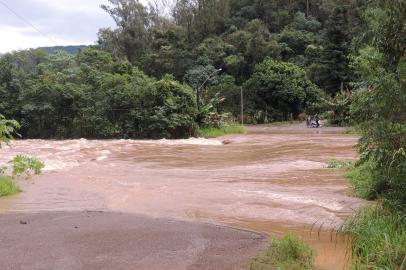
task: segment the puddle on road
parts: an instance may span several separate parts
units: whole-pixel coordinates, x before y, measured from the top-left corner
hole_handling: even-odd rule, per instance
[[[325,163],[330,159],[356,159],[354,146],[358,142],[356,137],[344,134],[340,128],[307,129],[301,125],[279,127],[261,126],[249,127],[247,135],[226,136],[233,143],[226,145],[215,139],[164,140],[154,141],[120,140],[32,140],[14,141],[11,148],[0,149],[0,164],[17,154],[35,155],[46,163],[45,172],[31,181],[21,181],[22,193],[16,196],[0,199],[0,212],[9,211],[34,212],[41,211],[109,210],[145,214],[151,216],[210,221],[275,234],[291,231],[296,232],[316,249],[318,264],[327,269],[342,269],[347,248],[344,240],[331,234],[331,230],[337,226],[363,202],[349,195],[345,180],[337,172],[325,168]]]

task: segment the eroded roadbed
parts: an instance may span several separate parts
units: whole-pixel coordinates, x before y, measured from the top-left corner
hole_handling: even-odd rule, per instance
[[[141,269],[244,269],[251,257],[261,251],[267,245],[267,235],[221,226],[198,222],[190,222],[110,212],[47,212],[36,214],[0,214],[0,269],[27,270],[34,270],[51,269],[56,270],[69,269],[82,270],[105,269],[126,270]]]

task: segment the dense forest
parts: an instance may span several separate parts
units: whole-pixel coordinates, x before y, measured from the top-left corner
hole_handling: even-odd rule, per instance
[[[198,127],[204,125],[216,125],[234,118],[240,118],[240,91],[244,92],[244,122],[259,123],[298,118],[301,113],[311,114],[327,112],[333,124],[347,124],[350,117],[347,97],[352,90],[356,89],[359,77],[350,60],[373,39],[366,25],[368,6],[366,0],[312,0],[304,1],[179,0],[172,3],[170,12],[157,5],[146,6],[135,0],[115,0],[101,7],[113,18],[117,25],[114,29],[100,29],[96,46],[81,48],[77,54],[70,54],[63,51],[37,49],[4,54],[0,60],[0,112],[10,119],[15,119],[22,123],[22,132],[25,137],[58,138],[78,137],[101,138],[118,137],[129,138],[187,137],[194,134]]]

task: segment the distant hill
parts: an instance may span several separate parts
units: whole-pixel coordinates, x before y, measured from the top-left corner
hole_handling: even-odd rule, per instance
[[[64,51],[71,54],[77,54],[81,48],[82,49],[88,47],[87,45],[73,45],[69,46],[61,46],[43,47],[38,48],[41,49],[51,54],[51,53],[55,53],[59,51]]]

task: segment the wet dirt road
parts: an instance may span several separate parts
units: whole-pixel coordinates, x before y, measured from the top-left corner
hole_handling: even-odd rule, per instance
[[[326,162],[331,159],[356,159],[355,147],[357,137],[344,134],[344,129],[334,128],[308,129],[302,125],[285,126],[262,126],[248,127],[247,135],[236,135],[223,137],[232,143],[223,146],[220,139],[202,139],[145,141],[127,140],[70,140],[58,141],[26,140],[12,142],[12,148],[1,149],[0,163],[17,154],[35,155],[46,163],[45,172],[31,181],[21,181],[22,193],[16,196],[0,199],[0,212],[25,213],[51,211],[74,211],[93,210],[114,211],[159,217],[210,222],[275,234],[291,231],[298,233],[316,249],[318,264],[326,269],[342,269],[346,250],[344,241],[330,232],[337,226],[363,202],[350,196],[345,180],[339,173],[326,168]]]

